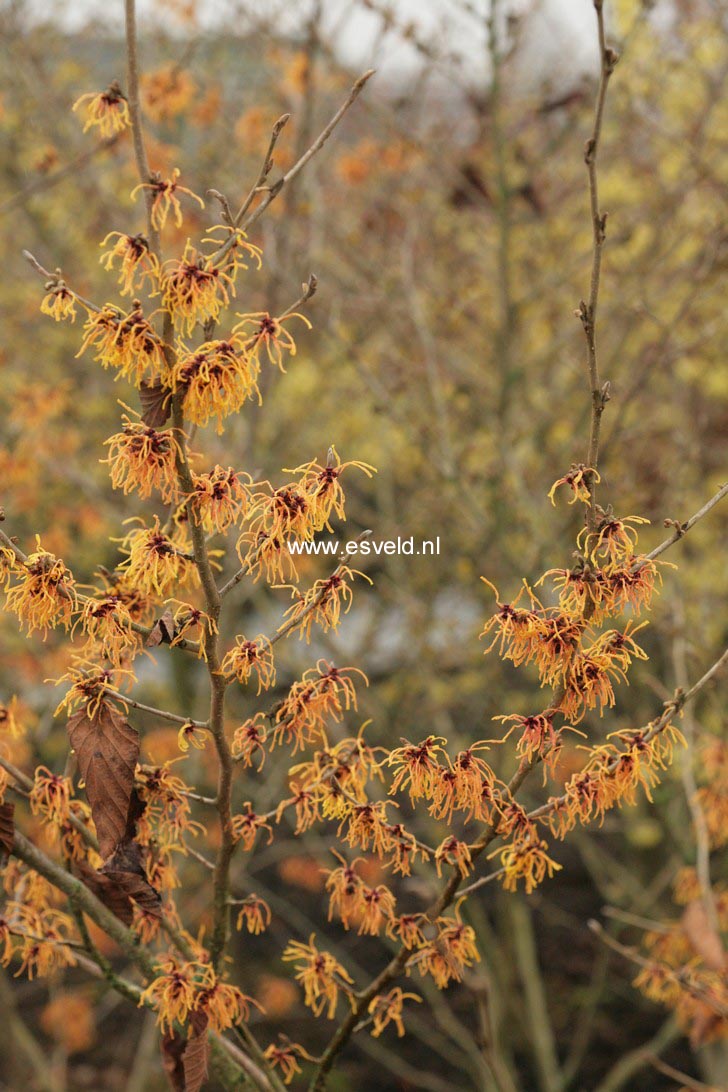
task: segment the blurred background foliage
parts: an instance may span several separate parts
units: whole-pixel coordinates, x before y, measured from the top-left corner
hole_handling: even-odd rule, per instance
[[[321,655],[365,669],[371,681],[359,707],[375,742],[444,734],[456,748],[497,734],[492,715],[537,708],[537,680],[484,656],[477,635],[493,603],[481,573],[508,598],[551,566],[568,566],[581,512],[548,503],[549,485],[585,454],[589,407],[581,327],[573,312],[588,288],[591,234],[582,150],[591,120],[595,81],[566,54],[537,81],[524,79],[522,46],[533,12],[488,23],[479,5],[453,2],[483,51],[466,72],[441,43],[382,6],[377,49],[404,38],[422,61],[405,79],[384,68],[324,151],[253,230],[265,266],[242,279],[236,310],[274,312],[292,302],[311,271],[321,284],[288,376],[267,375],[262,410],[253,404],[218,437],[209,430],[195,441],[207,464],[230,464],[270,480],[335,444],[343,459],[362,459],[378,467],[377,477],[349,476],[346,538],[370,527],[376,538],[440,539],[439,557],[382,557],[365,567],[374,589],[363,583],[340,634],[287,648],[280,660],[279,694]],[[689,517],[725,480],[728,374],[725,362],[728,158],[726,9],[703,0],[669,5],[669,18],[656,19],[652,4],[623,0],[609,8],[613,37],[622,56],[610,90],[600,170],[601,200],[609,215],[599,320],[601,369],[613,388],[604,421],[602,501],[653,521],[640,540],[647,550],[664,538],[663,519]],[[20,255],[24,247],[99,304],[116,297],[114,279],[98,265],[98,244],[109,231],[141,229],[127,136],[103,146],[69,112],[76,97],[124,75],[123,40],[101,16],[66,23],[60,9],[6,1],[0,33],[0,323],[0,497],[9,531],[28,549],[36,532],[87,582],[100,564],[113,569],[125,518],[156,509],[111,491],[101,446],[137,395],[77,353],[80,329],[39,316],[42,284]],[[695,852],[679,763],[649,800],[556,848],[564,870],[527,900],[488,888],[467,909],[482,941],[480,981],[432,997],[435,1016],[413,1012],[405,1045],[366,1038],[331,1085],[336,1089],[485,1088],[476,988],[490,988],[499,1050],[514,1087],[526,1089],[674,1089],[666,1076],[629,1068],[632,1053],[648,1042],[680,1067],[720,1086],[728,1077],[724,1049],[687,1043],[671,1019],[630,987],[633,969],[601,950],[584,923],[605,904],[650,919],[673,916],[670,881]],[[275,15],[233,4],[223,26],[203,20],[193,3],[158,3],[141,39],[151,166],[165,173],[179,165],[184,183],[202,195],[212,186],[237,203],[258,172],[273,121],[286,111],[292,114],[275,156],[282,171],[308,146],[350,87],[353,77],[309,10],[289,33]],[[718,508],[676,549],[644,643],[650,654],[603,723],[587,718],[591,736],[648,722],[675,688],[675,642],[685,636],[689,676],[696,678],[726,644],[728,510]],[[163,1084],[142,1013],[122,1025],[110,997],[100,1002],[71,976],[63,986],[2,985],[43,1041],[71,1060],[68,1088],[155,1089]],[[325,832],[310,835],[303,849],[285,827],[250,863],[252,885],[275,911],[270,935],[238,952],[272,1017],[284,1015],[295,1040],[303,1010],[277,956],[290,931],[307,936],[320,916],[322,865],[330,863]],[[24,760],[62,763],[66,735],[51,714],[60,696],[47,680],[63,673],[70,653],[55,633],[44,643],[26,641],[2,618],[2,698],[16,696],[33,727]],[[198,716],[196,667],[163,650],[142,667],[137,697]],[[287,597],[241,588],[235,633],[275,624]],[[176,730],[146,723],[143,748],[152,762],[176,756]],[[349,967],[368,966],[370,942],[329,927]],[[9,1089],[33,1072],[31,1044],[0,1065]],[[701,704],[699,732],[720,732],[724,705],[714,696]],[[188,206],[175,246],[217,214]],[[184,897],[194,905],[207,875],[190,860]],[[281,795],[273,762],[258,788],[262,804]],[[206,756],[194,753],[184,777],[204,781]],[[328,571],[320,558],[301,563],[312,580]],[[255,709],[241,694],[231,727]],[[564,749],[562,777],[579,761],[575,747]],[[609,927],[625,940],[640,936],[618,920]],[[531,787],[534,802],[554,789]]]

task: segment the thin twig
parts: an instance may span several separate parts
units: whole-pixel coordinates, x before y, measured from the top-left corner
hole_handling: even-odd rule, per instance
[[[728,495],[728,484],[724,484],[704,506],[684,523],[679,523],[674,520],[665,521],[665,525],[675,525],[675,532],[645,556],[653,561],[674,544],[681,540],[692,528],[692,527],[717,505],[722,499]]]

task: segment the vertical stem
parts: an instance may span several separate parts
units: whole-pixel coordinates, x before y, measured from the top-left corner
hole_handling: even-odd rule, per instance
[[[586,142],[584,156],[587,171],[593,239],[592,265],[588,301],[581,301],[578,313],[584,328],[587,346],[587,365],[592,404],[587,464],[595,472],[598,466],[601,419],[609,394],[609,384],[601,384],[597,352],[596,324],[601,273],[602,253],[606,235],[607,214],[601,211],[599,201],[597,162],[608,82],[618,59],[617,54],[606,45],[603,12],[603,0],[593,0],[597,19],[600,66],[600,77],[591,136]],[[591,498],[587,513],[587,525],[592,532],[596,526],[596,481],[593,473],[589,485]]]
[[[139,179],[143,185],[150,181],[150,171],[144,139],[139,94],[139,74],[135,0],[125,0],[125,21],[127,68],[127,100],[131,121],[133,145]],[[153,194],[148,188],[144,192],[147,214],[147,231],[151,250],[160,258],[160,244],[159,235],[152,223]]]
[[[215,868],[213,894],[213,924],[210,951],[212,965],[217,969],[223,957],[229,930],[229,869],[234,846],[232,831],[231,799],[233,762],[229,746],[224,733],[224,708],[226,684],[220,672],[219,640],[217,631],[221,608],[221,598],[217,588],[206,545],[204,531],[193,497],[194,485],[189,463],[181,396],[177,394],[172,401],[172,418],[179,445],[177,472],[181,496],[189,498],[186,505],[194,559],[203,589],[207,612],[211,621],[206,637],[207,666],[210,683],[210,707],[209,724],[218,757],[217,807],[221,830],[221,841]],[[137,169],[140,182],[147,183],[150,174],[144,139],[139,101],[139,76],[135,0],[125,0],[125,13],[128,81],[128,101]],[[170,368],[174,362],[172,317],[166,312],[164,319],[165,354]],[[145,189],[150,246],[156,255],[160,255],[159,235],[151,224],[152,194]]]

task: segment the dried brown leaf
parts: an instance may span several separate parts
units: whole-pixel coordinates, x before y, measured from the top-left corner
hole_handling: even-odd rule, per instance
[[[170,415],[170,409],[171,393],[169,389],[157,381],[151,384],[144,382],[140,385],[139,394],[142,412],[142,421],[151,428],[160,428],[164,426]]]
[[[174,1092],[186,1092],[184,1069],[182,1059],[186,1044],[186,1038],[177,1032],[172,1032],[163,1036],[160,1043],[163,1069],[170,1088]]]
[[[189,1039],[182,1057],[185,1082],[185,1092],[199,1092],[207,1078],[209,1057],[209,1044],[207,1032],[208,1018],[206,1014],[201,1012],[193,1012],[190,1018],[193,1034]]]
[[[146,644],[149,647],[156,647],[163,643],[171,643],[175,635],[175,626],[173,616],[171,610],[166,610],[162,615],[155,623],[147,639]]]
[[[118,711],[102,702],[92,719],[83,708],[69,718],[67,726],[71,744],[77,755],[80,774],[85,782],[86,791],[98,837],[101,856],[107,859],[123,839],[127,831],[134,780],[134,774],[139,752],[139,734]]]
[[[129,927],[133,921],[133,907],[135,903],[152,916],[161,918],[161,900],[159,894],[149,883],[144,875],[139,875],[134,872],[117,869],[110,869],[106,866],[101,870],[95,870],[83,861],[76,864],[76,872],[86,885],[113,914]]]

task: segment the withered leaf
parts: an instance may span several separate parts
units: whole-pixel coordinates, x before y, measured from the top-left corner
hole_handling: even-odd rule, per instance
[[[142,412],[141,418],[144,423],[152,428],[160,428],[164,426],[170,415],[170,408],[171,392],[158,381],[151,384],[142,381],[139,390],[139,394]]]
[[[118,711],[102,702],[92,719],[83,708],[69,718],[67,726],[71,744],[77,754],[79,770],[85,783],[87,796],[96,828],[102,857],[108,858],[123,839],[126,831],[134,782],[134,774],[139,752],[139,734]]]
[[[725,968],[728,961],[721,937],[715,930],[710,921],[702,900],[696,899],[686,906],[682,919],[682,926],[687,937],[695,951],[710,969],[719,972]]]
[[[11,854],[13,850],[14,840],[14,803],[4,803],[0,805],[0,846],[5,853]],[[0,858],[4,855],[0,852]]]
[[[186,1045],[186,1038],[175,1031],[162,1036],[160,1043],[163,1069],[170,1088],[174,1092],[186,1092],[185,1078],[182,1058]]]
[[[171,610],[166,610],[162,615],[155,623],[146,641],[147,647],[156,647],[163,643],[171,643],[175,635],[175,626],[173,616]]]
[[[185,1084],[185,1092],[199,1092],[207,1078],[209,1057],[209,1043],[207,1034],[208,1016],[202,1012],[192,1012],[190,1020],[193,1031],[182,1056]]]
[[[135,903],[152,916],[161,918],[161,900],[159,894],[148,882],[145,875],[117,868],[109,868],[107,864],[100,870],[94,870],[84,862],[77,862],[76,872],[86,885],[107,908],[127,926],[133,923],[133,904]]]

